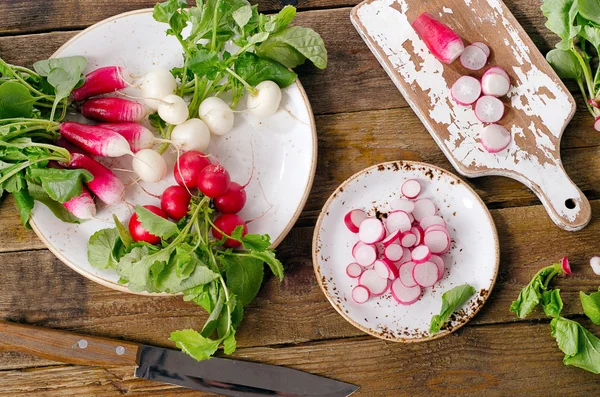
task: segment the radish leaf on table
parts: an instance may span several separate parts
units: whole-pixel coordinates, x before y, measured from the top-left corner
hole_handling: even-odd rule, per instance
[[[552,335],[557,341],[559,347],[565,355],[563,361],[565,365],[570,365],[581,368],[596,374],[600,374],[600,339],[591,333],[577,322],[561,317],[556,317],[551,320]]]
[[[439,332],[451,314],[464,304],[476,291],[475,288],[468,284],[457,286],[446,292],[442,296],[442,306],[439,314],[432,317],[429,332],[432,334]]]
[[[546,315],[551,317],[555,317],[559,316],[561,312],[563,307],[563,303],[561,298],[559,289],[553,289],[551,290],[547,290],[542,293],[541,299],[541,303],[544,311]]]
[[[592,293],[588,295],[581,291],[580,292],[580,299],[585,314],[595,325],[600,325],[600,291]]]

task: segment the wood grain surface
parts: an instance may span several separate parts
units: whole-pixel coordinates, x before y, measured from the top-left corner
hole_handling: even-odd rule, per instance
[[[325,37],[331,63],[325,72],[302,66],[299,73],[315,111],[319,138],[319,161],[314,188],[299,222],[279,248],[279,254],[287,270],[282,284],[270,277],[247,310],[239,335],[239,347],[236,358],[287,366],[360,385],[358,396],[504,396],[508,395],[585,396],[598,394],[598,376],[562,364],[562,358],[543,312],[536,310],[527,321],[518,320],[507,309],[522,287],[538,269],[568,254],[573,265],[574,275],[556,281],[565,302],[564,313],[585,323],[598,336],[600,329],[584,321],[577,293],[597,290],[600,280],[590,269],[588,259],[599,252],[600,221],[593,217],[590,226],[575,234],[562,231],[551,222],[536,197],[520,183],[499,176],[468,180],[490,208],[500,236],[501,254],[500,274],[492,295],[480,313],[457,334],[427,343],[408,346],[377,340],[360,333],[337,314],[319,290],[311,268],[311,238],[318,211],[336,186],[356,171],[382,161],[402,159],[425,161],[452,170],[450,165],[349,22],[351,0],[299,0],[299,7],[298,24],[315,28]],[[0,290],[0,319],[141,343],[169,346],[168,335],[175,328],[202,326],[207,316],[198,308],[175,297],[151,298],[120,293],[92,283],[59,262],[39,241],[32,232],[22,228],[12,198],[0,202],[0,264],[2,279]],[[0,55],[11,63],[27,65],[50,54],[78,30],[119,12],[153,5],[151,0],[108,1],[68,0],[0,0]],[[201,396],[199,392],[133,378],[133,366],[106,368],[68,365],[0,348],[0,396]],[[563,136],[561,152],[565,168],[588,197],[594,214],[600,213],[600,135],[594,131],[574,85],[568,85],[578,104],[578,110]],[[543,54],[557,41],[544,26],[539,0],[513,0],[505,2]],[[281,5],[274,1],[259,3],[262,10],[277,10]]]

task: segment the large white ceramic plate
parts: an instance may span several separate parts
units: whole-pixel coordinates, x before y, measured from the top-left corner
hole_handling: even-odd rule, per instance
[[[477,194],[456,176],[445,170],[423,163],[398,161],[373,166],[356,174],[343,183],[332,195],[324,206],[317,223],[313,241],[313,257],[314,269],[320,286],[333,307],[350,323],[365,332],[384,339],[401,342],[418,342],[438,338],[456,330],[470,320],[481,308],[494,285],[499,263],[499,248],[496,230],[489,212]],[[359,208],[367,210],[370,216],[382,215],[389,211],[389,203],[400,196],[400,187],[406,179],[418,179],[423,188],[419,198],[430,198],[437,206],[439,215],[445,219],[453,242],[449,253],[445,254],[446,270],[444,277],[434,287],[425,289],[421,299],[412,305],[403,306],[396,303],[389,292],[378,298],[372,298],[365,304],[357,304],[352,300],[351,292],[357,281],[348,277],[345,271],[346,265],[354,261],[351,254],[351,248],[359,238],[347,229],[343,220],[345,214],[352,209]],[[477,292],[451,319],[441,332],[431,336],[428,331],[431,317],[441,311],[441,294],[454,287],[466,283],[472,285]]]
[[[209,149],[229,171],[233,180],[244,183],[249,179],[252,168],[252,145],[254,149],[254,163],[255,169],[251,183],[247,188],[248,202],[240,215],[247,220],[258,217],[272,205],[266,214],[248,225],[250,233],[270,234],[274,246],[279,244],[296,221],[305,203],[312,184],[316,166],[317,139],[311,107],[301,85],[298,82],[283,90],[282,109],[269,118],[259,120],[248,112],[235,113],[235,128],[227,135],[220,137],[213,136]],[[54,53],[53,57],[81,55],[89,59],[86,73],[100,67],[110,65],[125,65],[133,74],[141,76],[157,67],[171,68],[182,64],[182,50],[176,39],[165,35],[166,25],[154,21],[150,10],[140,10],[115,16],[96,24],[75,36]],[[96,230],[114,226],[111,217],[114,212],[125,223],[132,214],[125,204],[106,208],[99,204],[98,218],[78,225],[64,223],[56,219],[44,205],[37,203],[33,212],[31,225],[40,238],[59,259],[84,276],[108,287],[129,292],[126,287],[117,283],[119,276],[112,270],[103,271],[93,268],[87,260],[87,241]],[[159,200],[145,193],[135,184],[127,188],[126,200],[130,203],[160,205]],[[168,186],[175,184],[172,171],[166,179],[156,184],[143,184],[144,188],[158,195]],[[119,168],[131,169],[131,157],[125,157],[103,163]],[[171,171],[176,157],[172,153],[166,157]],[[126,184],[132,174],[117,172]],[[125,91],[132,95],[141,95],[134,88]],[[245,97],[240,103],[238,110],[245,110]]]

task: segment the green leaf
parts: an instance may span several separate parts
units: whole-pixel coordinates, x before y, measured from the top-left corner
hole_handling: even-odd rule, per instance
[[[595,47],[597,52],[600,52],[600,28],[589,25],[585,25],[579,33],[580,36],[586,40]]]
[[[235,71],[252,86],[255,86],[261,82],[267,80],[273,81],[283,88],[292,84],[296,80],[297,75],[280,64],[267,59],[264,59],[254,54],[246,52],[239,56],[235,63]]]
[[[235,329],[231,329],[231,331],[223,341],[224,353],[228,355],[231,355],[236,349],[236,341],[235,337],[236,331]]]
[[[41,76],[48,77],[53,69],[62,69],[71,74],[81,74],[87,65],[87,61],[85,57],[81,56],[73,56],[71,57],[53,58],[46,60],[41,60],[34,63],[33,66],[34,70]]]
[[[586,370],[595,374],[600,374],[600,340],[577,322],[562,317],[558,317],[551,320],[552,336],[556,338],[559,347],[565,354],[563,361],[565,365],[571,365]]]
[[[446,292],[442,295],[442,304],[440,314],[432,317],[429,331],[431,334],[438,333],[451,314],[464,304],[476,291],[470,284],[463,284],[465,285],[457,286]]]
[[[571,356],[577,354],[578,348],[578,338],[579,334],[578,327],[579,324],[573,321],[560,317],[554,317],[551,322],[552,335],[557,341],[559,348],[567,355]]]
[[[165,266],[161,269],[160,274],[153,273],[154,286],[157,291],[171,293],[179,293],[195,287],[209,283],[220,276],[208,268],[205,264],[200,261],[195,252],[190,252],[177,246],[175,253],[171,258],[169,262],[164,263]],[[183,263],[183,258],[189,258],[189,262],[185,264],[185,270],[181,271],[181,266]]]
[[[267,264],[270,268],[273,274],[282,280],[284,276],[284,269],[282,263],[277,259],[273,250],[267,250],[263,251],[250,251],[245,254],[250,257],[260,260]]]
[[[287,45],[295,50],[303,56],[312,61],[314,65],[320,69],[326,68],[327,64],[327,52],[324,42],[318,33],[309,28],[294,26],[283,30],[270,36],[267,40],[257,47],[256,51],[259,56],[272,59],[287,67],[292,68],[298,66],[297,59],[289,59],[282,56],[287,54],[281,50],[282,44]]]
[[[248,43],[251,44],[256,44],[265,41],[269,37],[269,33],[265,32],[262,32],[255,34],[248,38]]]
[[[217,327],[218,321],[221,314],[223,310],[225,299],[225,295],[222,291],[218,296],[218,299],[215,306],[211,312],[204,325],[201,331],[201,335],[204,337],[209,337],[214,331]]]
[[[201,48],[196,53],[193,58],[190,58],[188,67],[193,73],[199,77],[207,76],[209,79],[214,80],[216,76],[221,70],[221,63],[218,57],[218,53],[207,49]]]
[[[264,266],[262,260],[233,254],[220,255],[221,262],[224,266],[228,288],[236,295],[240,304],[244,307],[251,302],[259,291],[264,275]]]
[[[31,117],[33,108],[33,103],[34,101],[29,89],[17,82],[6,82],[0,86],[0,119],[25,117],[26,118]]]
[[[267,234],[260,235],[258,234],[248,234],[242,237],[241,240],[245,249],[247,250],[264,251],[268,249],[271,245],[270,236]]]
[[[127,227],[121,223],[121,222],[116,215],[117,214],[113,214],[113,219],[115,223],[116,227],[116,229],[123,244],[127,250],[129,250],[132,244],[136,243],[135,242],[130,233]]]
[[[546,315],[552,317],[558,317],[561,312],[563,307],[563,303],[561,298],[559,289],[554,289],[552,290],[548,290],[543,292],[541,301],[543,309]]]
[[[577,0],[578,12],[586,19],[600,25],[600,2],[597,0]]]
[[[183,30],[187,25],[189,19],[189,15],[185,9],[188,3],[184,0],[170,0],[165,2],[156,4],[153,11],[153,16],[156,21],[169,24],[170,28],[167,31],[167,35],[171,35],[180,37]]]
[[[580,299],[583,307],[584,313],[595,325],[600,325],[600,291],[592,293],[588,295],[580,291]]]
[[[16,201],[20,217],[22,222],[24,226],[29,227],[29,221],[31,212],[34,206],[34,201],[32,197],[27,190],[21,190],[12,193]]]
[[[232,16],[236,23],[240,28],[244,28],[248,23],[250,20],[252,16],[252,8],[249,4],[241,7],[236,10],[232,13]]]
[[[269,21],[264,24],[264,28],[267,32],[272,33],[276,33],[287,27],[292,21],[296,15],[296,8],[290,5],[286,5],[278,13],[269,17]]]
[[[156,269],[157,263],[168,263],[174,248],[167,248],[156,251],[151,251],[152,246],[145,245],[140,247],[135,247],[127,254],[122,257],[117,265],[117,272],[121,277],[129,282],[128,288],[134,291],[158,292],[154,285],[152,268]]]
[[[535,275],[528,285],[523,288],[520,292],[517,300],[513,301],[510,307],[510,311],[516,313],[519,318],[525,318],[540,302],[542,296],[542,292],[548,289],[544,285],[548,284],[551,278],[562,272],[560,263],[557,263],[542,269]]]
[[[75,197],[81,195],[83,187],[83,183],[90,183],[93,179],[92,174],[83,169],[67,169],[45,168],[38,168],[29,170],[29,176],[35,180],[40,182],[45,191],[53,200],[64,203]]]
[[[120,241],[119,234],[116,228],[112,228],[110,229],[103,229],[96,232],[91,236],[88,242],[88,260],[91,265],[99,269],[110,269],[116,267],[117,261],[114,254]]]
[[[152,234],[166,240],[178,233],[179,230],[176,224],[155,214],[147,209],[139,205],[136,205],[135,212],[143,228]]]
[[[204,337],[199,333],[191,329],[186,329],[173,332],[170,336],[170,340],[174,342],[178,348],[198,361],[209,359],[216,351],[220,343],[220,340],[214,340]]]
[[[557,49],[552,49],[546,56],[547,60],[559,76],[560,78],[581,80],[583,75],[583,71],[576,57],[570,50],[568,51]]]
[[[577,1],[573,0],[544,0],[542,7],[543,14],[547,17],[546,27],[559,36],[564,41],[568,41],[574,37],[572,26],[577,12]]]
[[[80,220],[74,216],[61,204],[49,197],[49,196],[43,187],[39,184],[29,181],[27,183],[28,191],[31,196],[34,200],[42,203],[47,206],[56,217],[61,220],[65,222],[72,223],[80,223]]]

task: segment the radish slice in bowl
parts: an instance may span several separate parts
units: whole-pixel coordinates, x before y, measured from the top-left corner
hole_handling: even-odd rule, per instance
[[[406,212],[402,211],[395,211],[390,213],[386,219],[386,226],[389,232],[393,232],[399,230],[403,233],[411,229],[412,225],[411,219]]]
[[[369,290],[365,286],[359,285],[352,290],[352,297],[353,299],[356,303],[361,304],[365,303],[369,300],[370,296],[371,295]]]
[[[394,211],[400,210],[410,214],[414,209],[414,201],[409,200],[407,199],[402,198],[392,201],[390,204],[391,209]]]
[[[359,239],[363,242],[367,244],[373,244],[379,242],[383,240],[385,236],[385,229],[382,223],[379,219],[373,218],[369,218],[362,221],[359,228]]]
[[[400,279],[396,279],[391,286],[391,292],[393,297],[399,304],[406,305],[410,305],[416,302],[420,297],[422,292],[421,287],[417,285],[410,287],[405,286]]]
[[[492,124],[487,126],[481,131],[480,135],[480,139],[481,143],[485,150],[491,153],[497,153],[507,148],[510,143],[512,139],[511,134],[503,127],[497,124]]]
[[[489,46],[482,42],[475,42],[471,44],[471,45],[475,46],[481,49],[485,54],[488,59],[491,54],[491,51],[489,47]]]
[[[426,229],[431,226],[435,225],[439,225],[445,227],[446,227],[446,222],[439,216],[433,215],[435,216],[428,216],[421,219],[420,224],[421,228]]]
[[[433,286],[437,282],[439,278],[438,267],[435,263],[428,261],[422,263],[416,264],[413,270],[413,278],[418,285],[425,288]]]
[[[357,263],[352,263],[348,265],[346,269],[346,273],[349,277],[354,278],[358,278],[362,273],[364,268]]]
[[[450,240],[447,234],[442,231],[438,230],[433,230],[432,232],[426,233],[424,237],[423,242],[428,249],[434,254],[440,254],[446,252],[449,248],[450,244]]]
[[[388,278],[384,278],[380,277],[378,273],[373,269],[366,269],[362,274],[359,279],[359,284],[367,288],[370,292],[372,296],[379,296],[383,294],[387,291],[388,287]]]
[[[484,95],[478,99],[475,105],[474,111],[476,116],[479,121],[486,123],[494,123],[498,121],[503,117],[504,113],[504,105],[502,101],[497,98],[493,96],[488,95]]]
[[[432,253],[431,252],[429,247],[425,245],[420,245],[413,249],[413,250],[411,254],[412,260],[412,261],[416,263],[416,264],[426,262],[430,257]]]
[[[442,279],[444,275],[445,269],[445,263],[443,259],[440,256],[436,255],[431,255],[429,261],[434,263],[437,265],[438,269],[438,281]]]
[[[348,212],[344,217],[344,221],[349,230],[354,233],[358,233],[360,225],[364,220],[368,218],[367,214],[363,210],[355,209]]]
[[[397,244],[391,244],[385,248],[384,253],[384,257],[390,261],[395,262],[397,262],[401,260],[404,255],[404,253],[405,249],[401,246]]]
[[[377,273],[380,277],[385,278],[392,280],[398,277],[398,270],[393,263],[383,260],[378,260],[374,262],[373,268]]]
[[[417,237],[417,241],[415,242],[415,246],[420,245],[423,235],[423,230],[420,226],[416,226],[411,228],[411,232]]]
[[[413,212],[414,219],[419,222],[426,217],[435,215],[437,211],[435,205],[432,200],[426,199],[420,199],[415,204],[415,209]]]
[[[353,250],[353,254],[354,258],[358,264],[365,267],[369,266],[373,264],[377,258],[377,252],[375,247],[371,245],[366,244],[362,244]]]
[[[399,269],[399,278],[404,286],[409,287],[413,287],[417,285],[417,284],[413,277],[413,270],[416,264],[412,260],[401,265]]]
[[[401,187],[401,193],[405,196],[410,199],[414,199],[419,196],[419,195],[421,191],[421,185],[418,180],[414,179],[410,179],[403,183]]]
[[[396,231],[389,233],[386,237],[381,243],[384,247],[388,247],[389,245],[398,243],[398,240],[402,233],[400,230],[396,230]]]
[[[475,71],[479,70],[483,68],[487,62],[487,56],[485,52],[477,46],[471,45],[465,48],[463,52],[460,56],[461,65],[467,69]]]
[[[410,231],[404,233],[401,238],[401,246],[407,248],[412,247],[416,244],[417,238],[415,234]]]
[[[464,106],[468,106],[475,102],[479,98],[481,94],[482,89],[481,84],[478,80],[473,77],[469,76],[462,76],[454,83],[450,90],[451,96],[457,103]]]

